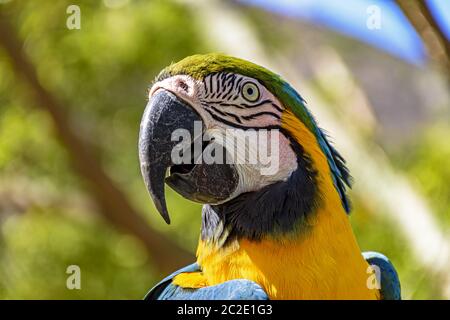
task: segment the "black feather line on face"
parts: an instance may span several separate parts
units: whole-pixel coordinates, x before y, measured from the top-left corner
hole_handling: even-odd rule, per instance
[[[310,159],[299,144],[285,132],[282,132],[289,140],[294,151],[297,155],[298,167],[286,181],[281,181],[264,187],[260,190],[243,194],[223,204],[217,205],[204,205],[202,213],[202,222],[201,237],[203,241],[212,241],[226,245],[237,239],[244,238],[253,241],[258,241],[267,236],[275,237],[292,233],[305,224],[307,218],[314,213],[320,202],[317,184],[317,173]]]
[[[279,115],[272,112],[266,111],[261,111],[263,112],[259,112],[245,116],[243,116],[241,117],[245,120],[250,120],[255,119],[261,116],[267,115],[275,118],[279,120],[281,120],[281,118]]]

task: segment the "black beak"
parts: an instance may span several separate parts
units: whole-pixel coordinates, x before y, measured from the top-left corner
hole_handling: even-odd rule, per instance
[[[141,168],[141,172],[150,195],[157,209],[166,222],[170,224],[170,218],[166,206],[164,190],[164,181],[167,169],[172,165],[171,154],[172,151],[179,141],[171,141],[172,133],[178,129],[186,129],[193,138],[195,121],[201,121],[200,116],[186,103],[177,98],[175,95],[168,91],[159,89],[151,98],[147,105],[141,122],[139,138],[139,156]]]
[[[173,131],[182,129],[190,134],[191,141],[183,141],[183,146],[192,146],[195,139],[202,139],[202,132],[196,132],[195,128],[203,127],[202,119],[192,107],[167,90],[159,89],[151,98],[146,107],[141,123],[139,137],[139,157],[141,169],[145,184],[157,209],[166,222],[170,224],[170,219],[165,201],[164,186],[165,181],[176,191],[190,200],[203,203],[215,203],[227,199],[238,185],[238,176],[234,166],[225,164],[194,164],[194,162],[201,154],[188,157],[192,161],[188,164],[173,163],[172,154],[175,147],[180,148],[180,141],[172,138]],[[202,145],[201,150],[212,147],[214,143],[207,142],[206,145]],[[171,175],[165,180],[166,172],[169,167]],[[195,148],[190,148],[193,154]]]

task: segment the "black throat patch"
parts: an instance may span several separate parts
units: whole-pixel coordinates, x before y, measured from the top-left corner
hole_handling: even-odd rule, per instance
[[[317,188],[317,173],[310,159],[305,153],[302,146],[287,134],[289,140],[294,151],[297,155],[297,168],[286,181],[279,182],[266,186],[260,190],[243,194],[223,204],[217,205],[203,205],[201,235],[202,241],[212,241],[222,246],[234,240],[243,238],[255,241],[259,241],[266,235],[276,236],[290,233],[297,229],[316,209],[320,200]]]

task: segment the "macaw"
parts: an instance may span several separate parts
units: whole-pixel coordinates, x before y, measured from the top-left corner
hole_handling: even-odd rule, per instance
[[[139,138],[139,157],[143,178],[155,206],[166,222],[170,223],[164,192],[165,183],[184,197],[203,204],[201,232],[197,250],[197,262],[177,271],[163,280],[147,293],[147,299],[400,299],[400,284],[395,268],[384,255],[374,252],[361,253],[349,221],[350,204],[346,191],[350,184],[350,175],[343,158],[330,143],[306,106],[306,102],[293,87],[278,75],[254,63],[222,54],[212,53],[188,57],[163,69],[149,90],[149,100],[141,122]],[[268,162],[260,159],[260,150],[267,151],[267,146],[256,142],[231,144],[232,140],[243,142],[250,131],[263,136],[278,148],[270,151],[270,156],[278,165],[271,172],[264,172]],[[207,152],[211,155],[229,156],[230,161],[200,161]],[[255,155],[256,161],[245,161],[245,155]],[[187,135],[186,141],[180,143],[182,132]],[[192,152],[196,145],[200,147],[200,152]]]

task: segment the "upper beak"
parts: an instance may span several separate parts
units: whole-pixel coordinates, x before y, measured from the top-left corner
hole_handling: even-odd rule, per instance
[[[180,141],[172,141],[171,137],[173,132],[178,129],[183,129],[188,131],[194,140],[194,126],[196,121],[201,121],[200,116],[194,111],[190,105],[176,97],[173,93],[163,89],[159,89],[151,97],[147,105],[140,125],[139,142],[139,157],[141,169],[145,184],[154,203],[157,209],[168,225],[170,220],[165,200],[164,187],[164,182],[167,169],[174,164],[171,158],[172,150]]]

